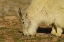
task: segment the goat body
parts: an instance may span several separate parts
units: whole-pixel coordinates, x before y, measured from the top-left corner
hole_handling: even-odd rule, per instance
[[[64,26],[64,0],[32,0],[31,4],[30,5],[27,9],[25,14],[22,14],[21,18],[23,23],[23,31],[24,35],[35,35],[38,28],[38,26],[40,23],[44,23],[44,24],[49,26],[50,25],[53,23],[54,23],[55,27],[53,25],[51,33],[56,36],[61,36],[62,32],[63,32],[62,29]],[[54,28],[56,27],[57,31],[56,33],[56,30]]]

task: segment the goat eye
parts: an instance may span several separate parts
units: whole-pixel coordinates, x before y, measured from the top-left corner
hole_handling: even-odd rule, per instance
[[[27,17],[27,12],[26,15]]]
[[[24,25],[24,22],[23,23]]]

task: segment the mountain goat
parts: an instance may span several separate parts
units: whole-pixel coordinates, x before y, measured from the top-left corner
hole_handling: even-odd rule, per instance
[[[21,14],[21,12],[19,12],[20,17],[21,15],[21,19],[23,26],[23,34],[26,35],[34,35],[38,32],[36,32],[38,28],[38,25],[41,23],[45,23],[43,24],[50,26],[48,25],[52,25],[52,29],[51,33],[56,36],[61,36],[62,32],[63,32],[62,28],[64,28],[64,0],[32,0],[31,4],[30,5],[27,9],[25,14]],[[56,29],[55,30],[55,28],[56,28]]]

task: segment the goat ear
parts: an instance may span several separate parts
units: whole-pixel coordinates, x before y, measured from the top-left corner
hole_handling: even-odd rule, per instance
[[[19,15],[21,19],[22,17],[22,15],[20,7],[19,9]]]

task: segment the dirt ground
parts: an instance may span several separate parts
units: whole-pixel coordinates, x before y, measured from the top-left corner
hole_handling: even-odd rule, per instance
[[[61,37],[57,37],[51,34],[52,33],[45,34],[47,33],[38,33],[34,36],[23,36],[22,32],[19,31],[22,31],[22,25],[20,21],[20,19],[18,15],[18,9],[21,8],[23,14],[28,6],[29,7],[31,0],[0,0],[0,42],[64,42],[64,35],[63,33]],[[42,28],[42,25],[41,26]]]

